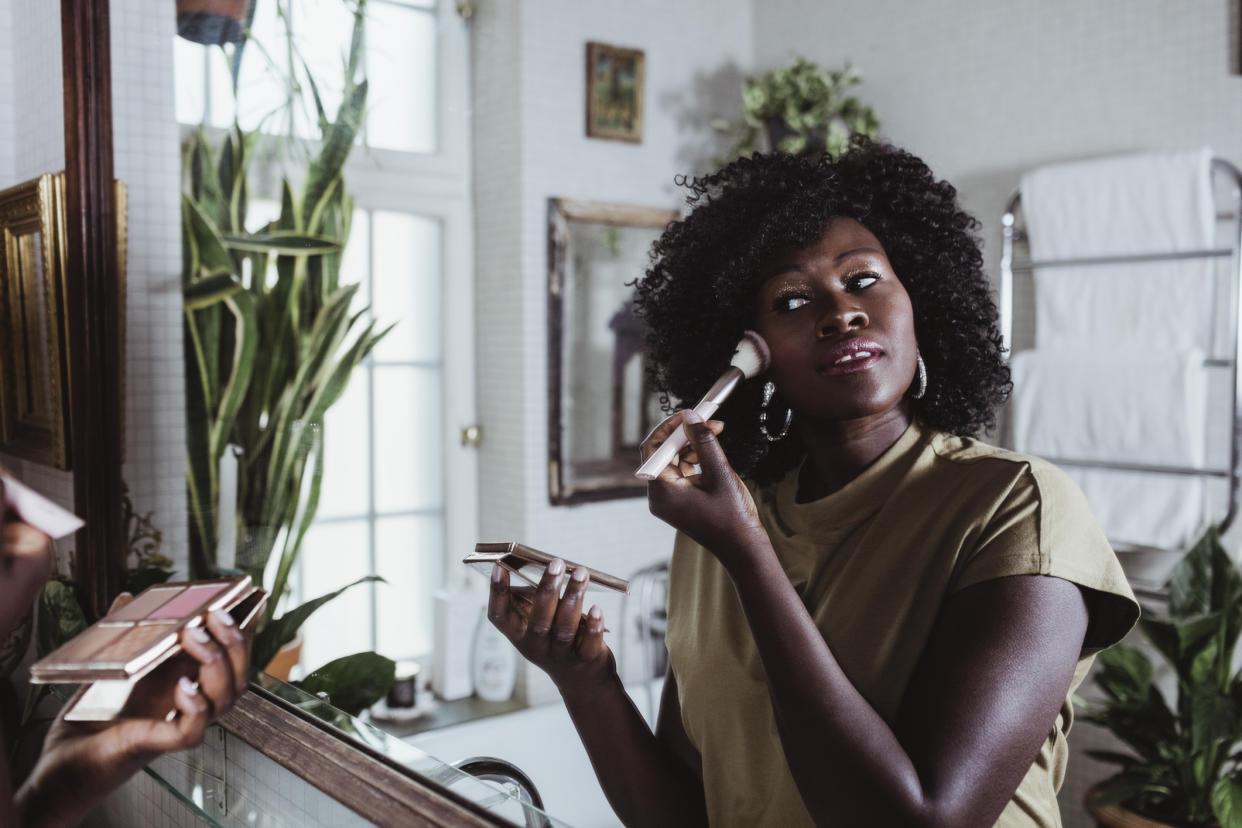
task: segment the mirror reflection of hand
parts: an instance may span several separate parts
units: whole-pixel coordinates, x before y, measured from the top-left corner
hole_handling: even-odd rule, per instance
[[[135,706],[148,708],[148,717],[125,718],[105,723],[68,722],[60,716],[50,729],[37,764],[17,797],[20,814],[39,817],[31,824],[76,824],[111,791],[162,753],[195,747],[202,742],[207,727],[231,708],[247,687],[249,642],[228,613],[214,612],[207,615],[205,627],[183,629],[180,640],[185,656],[172,659],[188,666],[177,675],[170,671],[151,681],[155,673],[143,680],[135,691]],[[114,611],[130,601],[133,596],[123,595],[111,606]]]
[[[675,413],[655,428],[642,444],[641,450],[644,461],[678,428],[683,426],[689,439],[676,458],[648,483],[648,503],[652,514],[684,533],[720,559],[728,568],[733,562],[734,554],[746,548],[748,538],[767,537],[751,494],[731,466],[717,438],[724,428],[723,422],[712,420],[704,422],[692,408]]]
[[[604,619],[598,605],[583,613],[584,598],[589,584],[589,575],[584,567],[575,567],[562,596],[560,588],[564,579],[565,562],[557,558],[548,565],[536,589],[510,588],[508,571],[498,564],[493,568],[487,617],[528,661],[545,671],[563,693],[587,688],[615,677],[615,662],[604,640]]]
[[[46,534],[24,522],[13,518],[12,514],[4,513],[3,485],[0,481],[0,518],[4,518],[0,530],[0,641],[6,638],[33,604],[43,586],[53,573],[55,564],[54,551],[51,540]]]

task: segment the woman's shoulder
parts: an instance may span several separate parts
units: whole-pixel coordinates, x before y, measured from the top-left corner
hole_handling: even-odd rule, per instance
[[[1085,503],[1081,490],[1069,475],[1058,466],[1040,457],[1004,448],[979,439],[940,432],[934,432],[930,442],[938,467],[947,472],[953,470],[966,474],[974,474],[989,469],[999,476],[1012,478],[1014,485],[1032,488],[1037,496],[1067,498]]]

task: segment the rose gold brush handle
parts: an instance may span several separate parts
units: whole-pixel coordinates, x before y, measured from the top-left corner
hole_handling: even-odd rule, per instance
[[[684,428],[678,428],[669,437],[636,471],[635,476],[645,480],[655,479],[662,470],[671,463],[688,441]],[[716,382],[693,409],[705,421],[710,418],[745,376],[741,369],[732,365]]]

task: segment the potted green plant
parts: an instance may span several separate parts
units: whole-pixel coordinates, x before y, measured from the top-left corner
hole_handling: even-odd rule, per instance
[[[1108,730],[1129,748],[1130,752],[1094,751],[1087,754],[1098,760],[1120,766],[1117,773],[1092,789],[1087,804],[1100,825],[1242,826],[1242,673],[1234,669],[1235,649],[1242,626],[1242,575],[1221,545],[1217,529],[1212,527],[1178,564],[1168,582],[1168,605],[1165,613],[1145,612],[1139,626],[1150,647],[1169,665],[1176,680],[1176,696],[1171,705],[1156,683],[1151,658],[1134,646],[1117,646],[1100,654],[1093,682],[1105,696],[1098,704],[1085,704],[1085,719]]]
[[[790,65],[744,80],[742,92],[743,111],[741,121],[715,120],[711,125],[718,131],[735,136],[728,158],[764,149],[795,154],[824,152],[833,157],[844,151],[853,135],[875,136],[879,126],[878,118],[872,108],[846,92],[863,81],[861,73],[848,63],[841,70],[829,71],[802,57],[796,57]]]
[[[214,149],[201,129],[187,148],[183,200],[183,283],[187,368],[187,478],[190,509],[190,576],[211,577],[229,571],[248,573],[271,594],[250,657],[260,669],[294,638],[304,621],[319,607],[353,585],[377,578],[365,578],[275,616],[304,539],[317,510],[322,473],[325,412],[342,396],[352,372],[386,333],[352,305],[359,286],[340,284],[340,256],[349,236],[354,201],[346,192],[342,172],[362,122],[368,87],[361,74],[364,1],[355,4],[353,37],[346,62],[342,103],[333,118],[324,109],[314,77],[304,72],[316,104],[321,135],[316,154],[305,162],[299,194],[287,176],[282,184],[280,216],[258,232],[247,232],[248,171],[262,135],[233,128]],[[395,664],[373,653],[358,653],[332,673],[347,678],[385,676],[391,684]],[[230,450],[237,458],[236,503],[221,504],[220,461]],[[221,521],[232,521],[237,541],[232,566],[217,561]],[[278,556],[272,578],[265,578],[272,555]]]

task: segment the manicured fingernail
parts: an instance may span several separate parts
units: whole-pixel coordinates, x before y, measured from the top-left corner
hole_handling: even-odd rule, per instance
[[[196,626],[188,629],[188,634],[197,642],[204,644],[210,641],[210,637],[206,630]]]
[[[218,622],[227,626],[233,626],[235,622],[231,615],[223,610],[214,610],[212,614]]]
[[[563,559],[556,558],[548,564],[547,571],[554,576],[559,576],[565,571],[565,563]]]
[[[598,621],[602,616],[602,611],[598,605],[593,605],[588,613],[589,617],[594,621]]]
[[[180,677],[178,682],[182,690],[189,695],[197,695],[199,691],[199,687],[196,683],[185,676]]]
[[[693,409],[687,409],[684,414],[684,421],[688,423],[701,423],[703,418]]]
[[[573,571],[571,574],[571,580],[579,583],[584,582],[587,578],[588,573],[584,567],[578,566]]]
[[[491,582],[497,584],[501,582],[503,569],[499,564],[495,564],[491,573]]]

